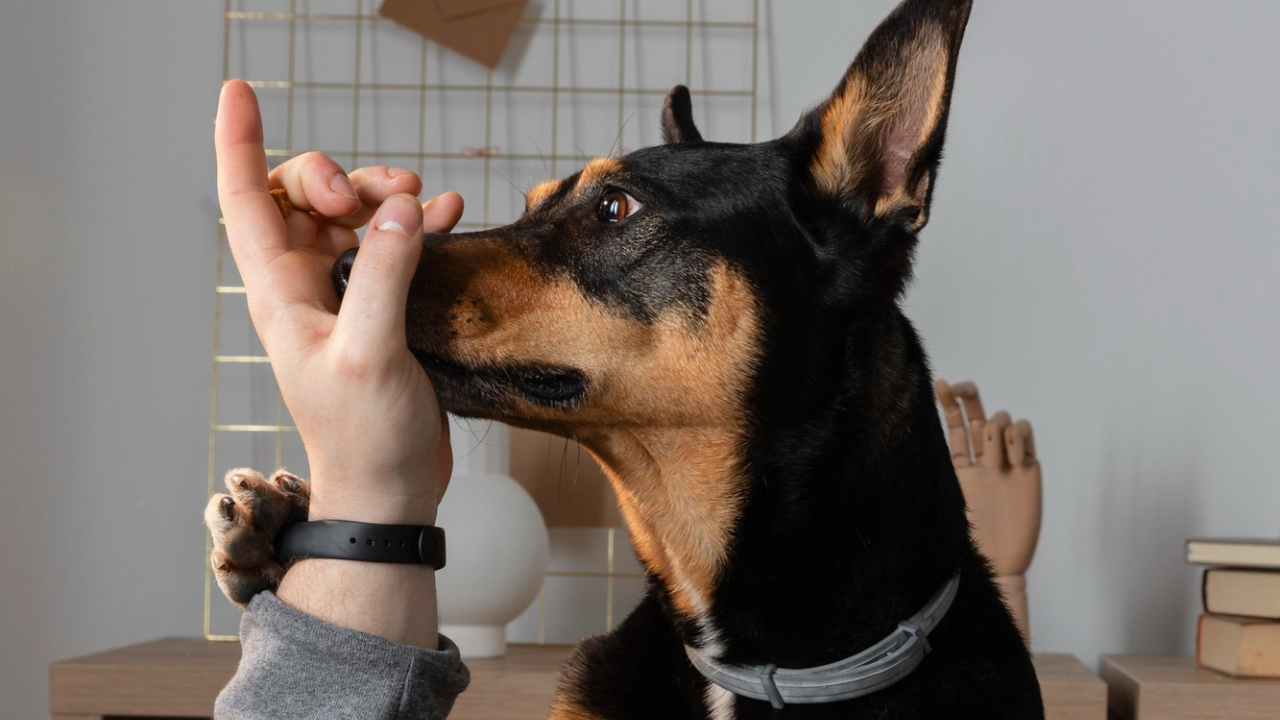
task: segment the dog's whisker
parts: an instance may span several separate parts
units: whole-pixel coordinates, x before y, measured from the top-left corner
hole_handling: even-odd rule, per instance
[[[639,111],[640,109],[638,108],[624,119],[619,128],[618,132],[607,156],[615,158],[621,149],[621,141],[626,127]]]
[[[523,190],[501,172],[495,169],[491,170],[500,177],[512,187],[515,191],[523,196],[528,192]]]
[[[562,453],[557,474],[557,485],[558,489],[561,493],[566,492],[567,474],[567,465],[568,449],[570,440],[567,437],[562,444]]]
[[[581,462],[581,451],[582,447],[575,434],[574,441],[576,449],[575,472],[573,487],[577,487],[580,478]]]
[[[523,139],[528,139],[534,146],[537,151],[544,168],[544,177],[551,177],[551,171],[546,159],[545,153],[542,150],[535,139],[530,136],[522,136]],[[537,183],[536,179],[533,183]]]

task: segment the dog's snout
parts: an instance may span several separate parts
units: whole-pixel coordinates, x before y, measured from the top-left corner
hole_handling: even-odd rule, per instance
[[[338,296],[340,300],[344,295],[348,285],[351,272],[358,248],[352,248],[339,255],[332,269],[331,278]],[[447,233],[426,233],[423,238],[425,248],[442,242],[451,236]]]
[[[351,248],[338,257],[332,269],[332,278],[334,286],[339,298],[343,297],[348,284],[351,271],[358,248]]]

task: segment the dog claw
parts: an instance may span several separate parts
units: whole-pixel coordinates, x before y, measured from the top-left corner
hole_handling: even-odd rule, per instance
[[[219,511],[226,520],[233,520],[235,516],[234,510],[235,506],[235,500],[229,496],[222,499],[219,504]]]

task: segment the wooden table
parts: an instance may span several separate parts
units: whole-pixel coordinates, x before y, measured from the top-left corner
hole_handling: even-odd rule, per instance
[[[55,663],[50,667],[50,709],[54,720],[101,720],[115,716],[185,718],[210,718],[214,699],[233,674],[240,654],[240,643],[187,638],[168,638]],[[570,648],[541,646],[512,646],[504,659],[468,661],[472,686],[458,698],[450,720],[536,720],[546,717],[558,674]],[[1037,655],[1035,660],[1050,720],[1105,720],[1106,685],[1071,655]]]
[[[1106,684],[1095,674],[1083,665],[1075,656],[1068,654],[1035,654],[1033,658],[1040,683],[1046,712],[1046,720],[1106,720],[1106,703],[1107,693]]]
[[[1280,716],[1280,680],[1236,679],[1197,666],[1193,658],[1188,656],[1116,655],[1103,657],[1102,676],[1108,686],[1108,704],[1114,718],[1118,720],[1277,720]]]

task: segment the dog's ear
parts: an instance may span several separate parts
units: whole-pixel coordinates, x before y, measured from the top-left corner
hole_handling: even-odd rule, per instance
[[[904,0],[872,34],[829,99],[804,116],[789,137],[798,138],[811,152],[808,169],[817,193],[843,201],[852,200],[868,218],[899,216],[911,230],[919,230],[927,222],[935,172],[940,160],[957,59],[973,0]]]
[[[664,104],[662,116],[662,136],[665,144],[688,144],[701,142],[702,138],[693,121],[691,100],[688,88],[683,85],[677,85],[667,95]]]

